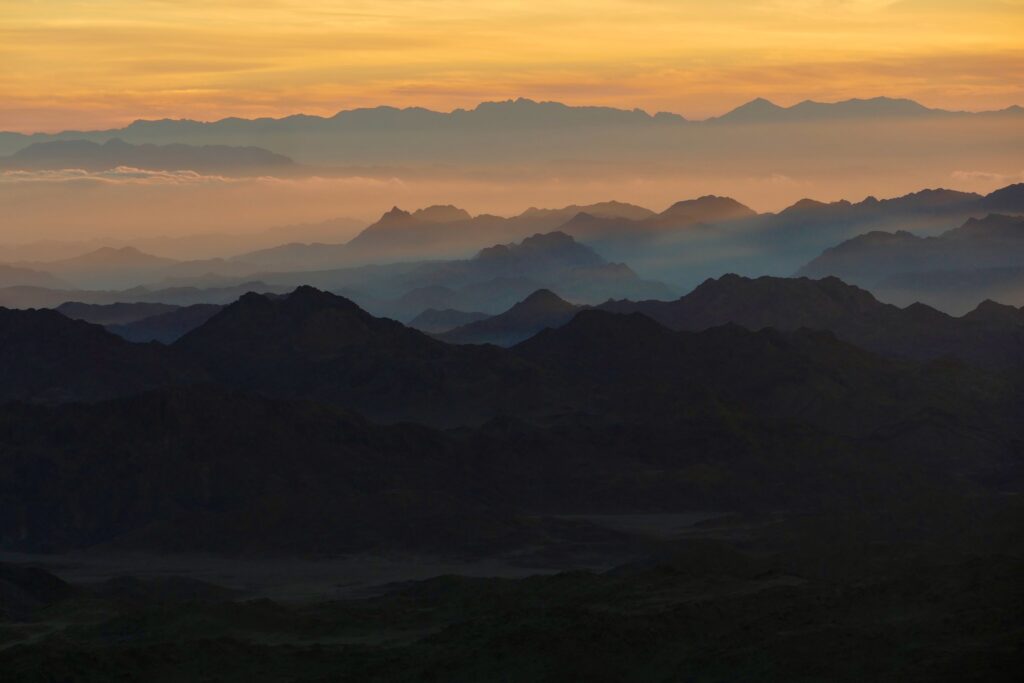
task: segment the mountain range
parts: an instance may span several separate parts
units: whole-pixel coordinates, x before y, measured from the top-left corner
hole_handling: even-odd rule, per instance
[[[211,122],[187,120],[137,120],[125,128],[100,131],[67,131],[55,134],[36,134],[0,133],[0,153],[11,153],[32,143],[66,139],[77,139],[104,142],[111,139],[121,139],[131,143],[166,143],[260,145],[259,140],[275,140],[288,136],[297,141],[320,134],[372,136],[385,131],[405,141],[410,132],[430,133],[435,137],[447,131],[464,131],[470,134],[496,130],[542,130],[571,131],[577,128],[644,128],[700,126],[700,122],[690,121],[677,114],[662,112],[652,115],[638,109],[628,110],[607,107],[575,106],[520,98],[512,100],[482,103],[472,109],[457,109],[447,113],[416,107],[401,109],[386,106],[341,111],[329,118],[299,114],[277,119],[268,118],[254,119],[228,118]],[[1024,115],[1024,110],[1016,106],[997,111],[973,113],[928,108],[910,100],[879,97],[870,99],[854,99],[831,103],[805,101],[789,107],[781,107],[760,97],[720,116],[708,119],[707,123],[734,124],[823,121],[845,121],[853,119],[922,118],[962,118],[1015,117]],[[350,153],[365,153],[368,146],[360,145],[356,139],[347,139],[345,147]]]
[[[287,157],[255,146],[237,147],[222,145],[209,145],[197,146],[181,144],[130,144],[118,138],[111,138],[102,143],[85,140],[58,140],[32,143],[7,157],[0,157],[0,168],[31,170],[81,169],[89,171],[106,171],[121,167],[154,170],[188,170],[203,173],[227,172],[237,174],[268,172],[287,173],[295,163]]]
[[[548,288],[583,303],[598,303],[604,298],[662,298],[724,272],[785,276],[797,271],[814,275],[836,274],[868,287],[880,286],[882,278],[866,279],[842,264],[836,254],[853,253],[872,240],[901,239],[914,254],[896,258],[899,263],[919,263],[912,272],[944,272],[952,269],[935,245],[949,244],[959,235],[963,263],[986,242],[986,257],[971,269],[998,268],[992,277],[1007,280],[1006,268],[1017,268],[1012,249],[1000,249],[992,236],[968,229],[952,232],[967,222],[998,214],[1009,216],[1024,214],[1024,185],[1017,184],[984,195],[946,190],[926,190],[891,199],[824,203],[805,199],[776,214],[757,214],[733,199],[709,195],[675,203],[661,213],[619,202],[526,211],[510,218],[486,215],[473,216],[454,205],[436,205],[410,212],[394,208],[347,243],[292,243],[227,258],[179,260],[147,254],[133,247],[104,247],[79,256],[49,262],[21,261],[3,267],[0,301],[6,305],[53,305],[77,299],[106,303],[111,299],[84,293],[78,297],[10,287],[60,289],[111,290],[143,286],[150,290],[180,287],[223,288],[257,280],[284,289],[306,284],[346,293],[377,312],[409,320],[427,308],[473,310],[497,313],[539,288]],[[557,277],[532,278],[535,269],[498,268],[487,278],[467,257],[499,242],[531,240],[533,235],[555,232],[580,240],[615,263],[575,270],[586,282],[568,283],[569,269]],[[946,308],[942,294],[925,298],[931,304],[960,313],[987,297],[1017,303],[1015,286],[974,289],[966,304],[957,300]],[[478,284],[493,280],[503,296],[489,291],[464,298],[458,293],[468,277]],[[670,285],[660,291],[634,289],[656,278]],[[223,299],[195,299],[186,303],[223,303]],[[897,229],[894,239],[879,233]],[[928,239],[947,232],[951,238]],[[126,301],[140,300],[130,292]]]
[[[393,209],[347,244],[289,244],[236,257],[241,261],[273,269],[308,270],[360,262],[380,262],[399,254],[403,260],[444,257],[479,249],[483,240],[504,241],[555,229],[584,242],[613,259],[625,261],[647,274],[684,289],[730,269],[747,274],[789,275],[840,242],[868,232],[892,229],[917,231],[929,236],[952,230],[972,218],[980,219],[992,213],[1024,214],[1024,184],[1015,184],[985,195],[941,189],[926,190],[890,199],[868,198],[859,202],[802,200],[780,212],[758,214],[729,197],[708,196],[677,202],[661,213],[617,202],[542,211],[530,210],[511,218],[483,215],[472,217],[454,207],[429,207],[414,213]]]
[[[753,331],[729,324],[698,332],[672,331],[644,314],[583,310],[564,326],[545,330],[512,348],[446,344],[390,320],[375,318],[344,298],[303,287],[286,296],[247,294],[168,347],[127,342],[95,326],[48,311],[2,311],[4,399],[63,406],[8,404],[0,409],[0,494],[6,502],[0,532],[4,547],[59,549],[111,544],[122,547],[203,550],[355,549],[371,543],[397,547],[481,547],[532,542],[523,515],[579,510],[688,509],[724,506],[860,505],[868,489],[875,495],[907,481],[916,489],[964,477],[981,483],[999,471],[1006,486],[1019,475],[1011,444],[1019,430],[1013,384],[964,364],[915,364],[883,358],[818,331]],[[479,520],[452,539],[445,535],[468,518]],[[395,425],[376,427],[347,411]],[[45,490],[28,482],[46,476]],[[930,451],[906,447],[924,440]],[[118,481],[110,488],[87,482]],[[862,459],[869,442],[873,459]]]
[[[762,277],[754,279],[730,275],[705,282],[688,294],[674,301],[607,301],[595,309],[623,314],[640,313],[673,330],[703,331],[724,325],[737,325],[754,331],[768,328],[785,331],[811,329],[828,331],[845,341],[889,357],[928,361],[949,358],[996,370],[1015,367],[1024,356],[1024,309],[985,300],[964,316],[954,317],[920,303],[903,308],[878,301],[871,293],[831,277],[818,280]],[[502,314],[473,321],[438,334],[438,338],[453,343],[511,346],[531,337],[546,328],[559,328],[588,307],[570,304],[549,291],[540,289]]]
[[[693,122],[675,114],[537,102],[521,98],[500,102],[485,102],[472,109],[440,112],[419,108],[380,107],[342,111],[330,117],[302,115],[256,119],[229,118],[210,122],[165,119],[136,121],[123,128],[95,131],[66,131],[54,134],[0,133],[0,155],[10,155],[35,143],[74,140],[102,144],[115,138],[130,144],[256,147],[293,159],[298,165],[374,172],[373,168],[435,168],[439,164],[458,169],[482,167],[512,169],[518,166],[611,163],[637,169],[653,163],[685,168],[718,167],[727,159],[735,169],[770,171],[763,159],[783,146],[789,168],[818,168],[813,145],[807,143],[809,131],[845,157],[859,158],[866,153],[877,164],[922,159],[921,145],[939,144],[953,136],[968,143],[960,155],[959,164],[984,155],[970,141],[982,144],[993,127],[1005,128],[1011,144],[1017,144],[1012,131],[1024,113],[1019,107],[984,113],[946,112],[888,98],[827,103],[807,102],[784,108],[758,99],[711,121]],[[907,134],[894,138],[888,147],[868,148],[856,141],[872,141],[896,128],[905,128]]]

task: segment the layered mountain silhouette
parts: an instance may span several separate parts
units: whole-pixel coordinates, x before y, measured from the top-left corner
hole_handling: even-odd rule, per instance
[[[603,219],[642,220],[654,215],[650,210],[630,204],[612,201],[586,206],[573,205],[559,209],[529,209],[518,215],[508,218],[491,215],[472,216],[464,210],[450,205],[428,207],[411,212],[394,207],[346,244],[294,243],[240,255],[238,260],[271,269],[296,269],[305,270],[358,263],[435,258],[474,252],[490,243],[498,241],[520,240],[535,234],[553,231],[566,224],[581,213]]]
[[[923,238],[906,231],[892,233],[870,232],[847,241],[827,250],[823,254],[800,269],[799,274],[814,277],[833,275],[852,283],[873,286],[895,274],[944,270],[974,270],[1003,267],[1024,267],[1024,217],[991,214],[981,219],[971,218],[959,227],[932,238]]]
[[[575,510],[662,510],[850,506],[963,481],[1012,483],[1018,402],[1011,384],[961,364],[918,365],[889,360],[849,345],[826,331],[752,331],[731,324],[697,332],[670,330],[644,314],[589,310],[510,349],[443,343],[395,322],[373,317],[345,298],[302,287],[286,296],[245,295],[169,347],[128,343],[97,327],[50,311],[4,311],[4,398],[63,403],[155,390],[132,398],[48,408],[12,404],[0,408],[0,492],[9,513],[0,517],[3,546],[37,550],[104,546],[232,552],[342,552],[366,547],[503,548],[529,544],[548,531],[525,518]],[[373,426],[346,409],[389,422],[408,421],[460,429],[444,433],[416,425]],[[1010,312],[987,305],[971,318],[982,324],[1003,324]],[[204,370],[171,372],[188,364]]]
[[[824,203],[811,200],[802,200],[776,214],[761,214],[755,217],[714,224],[713,229],[687,233],[671,242],[663,241],[645,253],[612,252],[656,276],[665,277],[666,263],[686,274],[686,281],[675,280],[674,284],[690,287],[709,277],[716,277],[723,272],[734,272],[788,276],[837,243],[870,232],[912,231],[925,236],[934,236],[957,228],[972,218],[982,219],[999,206],[1006,213],[1024,213],[1024,199],[1016,185],[984,195],[941,189],[925,190],[900,197],[879,200],[873,197],[854,203],[843,201]]]
[[[832,277],[817,280],[761,277],[756,279],[728,275],[705,283],[676,301],[613,301],[602,305],[601,309],[618,312],[640,312],[673,329],[698,330],[732,323],[754,330],[769,327],[781,330],[813,329],[830,331],[845,341],[885,355],[926,360],[949,356],[986,367],[1005,368],[1018,364],[1024,349],[1024,332],[1018,322],[988,319],[977,313],[957,318],[919,303],[905,308],[879,302],[871,293]]]
[[[501,346],[512,346],[533,336],[545,328],[562,326],[570,320],[580,311],[581,307],[567,302],[549,290],[542,289],[535,292],[503,313],[467,323],[438,335],[441,340],[451,343],[462,344],[493,344]]]
[[[537,232],[557,230],[595,247],[599,252],[683,288],[694,287],[704,279],[729,271],[786,276],[837,243],[871,231],[910,230],[934,236],[997,210],[1010,214],[1024,212],[1024,196],[1018,186],[1010,186],[986,195],[941,189],[926,190],[881,201],[873,197],[854,203],[843,201],[828,203],[805,199],[778,213],[757,214],[732,198],[709,195],[675,203],[660,214],[615,202],[589,206],[572,206],[557,210],[530,210],[511,218],[483,215],[466,219],[450,207],[428,207],[425,212],[459,217],[451,222],[424,221],[411,213],[395,208],[353,240],[351,245],[293,244],[242,255],[237,259],[280,270],[308,270],[347,264],[394,259],[437,258],[473,251],[492,242],[523,238]],[[553,283],[540,284],[560,290]]]
[[[799,270],[798,274],[813,277],[834,275],[846,281],[868,287],[891,300],[907,299],[910,292],[928,300],[945,302],[947,306],[965,310],[981,299],[991,296],[1002,298],[1009,294],[1011,302],[1021,303],[1020,291],[1014,291],[1012,273],[1024,270],[1024,217],[990,214],[982,219],[970,218],[963,225],[934,237],[920,237],[907,231],[889,232],[873,231],[844,242],[827,250]],[[1007,278],[1011,281],[1011,287],[1000,286]]]
[[[111,138],[102,143],[85,140],[57,140],[33,143],[0,160],[0,168],[31,170],[80,169],[91,171],[106,171],[122,167],[151,170],[243,173],[247,172],[288,171],[295,163],[287,157],[255,146],[235,147],[224,145],[209,145],[197,146],[181,144],[132,144],[117,138]]]
[[[927,235],[949,233],[934,244],[993,244],[971,269],[998,268],[988,278],[1012,284],[973,289],[967,306],[960,300],[947,307],[941,295],[926,300],[943,308],[963,313],[983,298],[1009,300],[1016,282],[1006,268],[1016,268],[1012,249],[1001,250],[994,235],[969,230],[953,231],[971,220],[1012,220],[1013,212],[1024,212],[1022,186],[1009,186],[985,196],[946,190],[927,190],[883,201],[870,198],[858,203],[801,201],[777,214],[756,214],[731,198],[710,196],[678,202],[659,214],[635,206],[612,202],[553,210],[531,209],[516,217],[476,216],[446,204],[410,212],[394,209],[348,244],[291,244],[230,259],[176,260],[148,254],[132,247],[104,248],[60,261],[11,263],[18,277],[7,287],[0,286],[0,304],[15,306],[51,306],[75,299],[99,303],[117,301],[97,292],[76,296],[38,290],[24,282],[69,283],[61,289],[116,290],[142,286],[149,290],[194,287],[212,290],[259,280],[284,291],[304,283],[348,294],[376,312],[408,320],[430,307],[497,313],[539,288],[549,288],[577,301],[594,304],[606,298],[668,298],[672,291],[635,273],[660,276],[682,290],[725,271],[787,275],[806,265],[804,273],[822,276],[807,263],[840,241],[860,234],[866,237],[829,252],[821,261],[832,259],[832,253],[880,240],[908,240],[908,228],[926,236],[915,256],[928,269],[917,271],[937,281],[952,267],[925,263],[933,248]],[[526,233],[517,243],[549,232],[528,232],[537,227],[578,239],[619,263],[596,265],[590,271],[578,264],[556,277],[535,278],[532,265],[516,272],[501,266],[487,278],[478,267],[471,277],[479,291],[465,297],[461,291],[468,283],[456,281],[471,270],[468,259],[438,263],[433,255],[482,251],[499,236]],[[365,267],[346,264],[395,258],[402,261]],[[876,286],[847,271],[838,274],[861,285]],[[224,298],[198,299],[172,303],[224,303]],[[997,206],[1007,217],[985,219]],[[127,291],[119,300],[140,300],[135,292]],[[961,263],[975,253],[967,248],[960,250]],[[534,249],[533,258],[543,260],[544,250]],[[877,234],[896,227],[895,237]],[[554,254],[557,250],[553,243],[544,248]],[[901,253],[895,261],[910,263]],[[457,293],[442,295],[442,287]]]
[[[177,307],[173,310],[145,317],[128,322],[107,325],[106,329],[131,342],[159,342],[168,345],[201,325],[221,310],[222,306],[215,304],[194,304],[187,306]]]
[[[259,278],[267,282],[293,286],[304,283],[345,294],[373,312],[402,320],[410,320],[429,308],[498,313],[538,289],[549,288],[581,302],[596,303],[614,296],[664,297],[672,295],[672,289],[660,282],[642,279],[626,264],[609,262],[588,246],[559,231],[535,234],[515,243],[493,245],[480,250],[470,259],[416,262],[302,272],[260,273]]]
[[[310,163],[384,163],[479,159],[499,153],[508,160],[565,158],[564,153],[594,153],[594,133],[605,133],[605,146],[627,150],[630,146],[649,151],[673,152],[681,136],[715,136],[714,128],[778,122],[829,124],[842,128],[849,124],[897,119],[926,122],[941,118],[983,124],[994,117],[1013,118],[1024,115],[1020,107],[975,114],[930,109],[909,100],[879,98],[831,103],[804,102],[785,109],[759,98],[710,121],[718,126],[689,122],[677,114],[568,105],[522,99],[482,103],[472,109],[459,109],[446,113],[415,107],[400,109],[388,106],[342,111],[331,117],[297,115],[276,119],[251,119],[231,118],[210,122],[183,120],[140,120],[120,129],[28,135],[9,133],[0,134],[0,153],[11,154],[34,143],[57,141],[89,141],[100,144],[115,139],[134,144],[165,144],[259,146]]]

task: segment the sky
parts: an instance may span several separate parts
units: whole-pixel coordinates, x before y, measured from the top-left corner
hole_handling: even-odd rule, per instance
[[[689,118],[711,117],[760,95],[785,106],[807,98],[827,101],[883,95],[912,98],[933,107],[982,111],[1024,102],[1024,0],[717,0],[225,0],[0,0],[0,130],[28,132],[118,127],[138,118],[186,118],[212,120],[228,116],[280,116],[299,112],[328,115],[342,109],[384,104],[449,110],[512,97],[678,112]]]

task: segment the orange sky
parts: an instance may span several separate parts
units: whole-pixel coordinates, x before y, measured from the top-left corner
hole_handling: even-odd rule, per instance
[[[807,98],[826,100],[883,95],[912,97],[930,106],[972,110],[998,108],[1024,101],[1024,0],[718,0],[332,0],[0,0],[0,130],[36,131],[117,126],[137,118],[185,117],[209,120],[231,115],[331,114],[340,109],[381,104],[418,105],[445,110],[513,96],[678,112],[693,119],[716,114],[759,95],[786,105]]]

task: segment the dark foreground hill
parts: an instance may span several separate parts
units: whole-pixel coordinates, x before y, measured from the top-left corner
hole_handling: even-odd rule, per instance
[[[91,375],[80,396],[51,396],[43,384],[11,383],[36,400],[94,399],[207,378],[228,388],[167,388],[145,397],[49,409],[11,405],[1,415],[3,545],[39,549],[115,544],[163,549],[340,550],[361,545],[430,542],[444,548],[448,525],[472,517],[484,527],[465,527],[466,545],[525,544],[524,518],[577,511],[736,509],[828,509],[949,490],[1015,486],[1021,475],[1019,400],[1013,383],[955,363],[920,366],[886,359],[841,342],[827,332],[750,331],[733,325],[698,332],[672,331],[644,315],[585,310],[563,327],[546,330],[512,349],[448,345],[389,320],[374,318],[344,298],[302,287],[286,297],[247,295],[171,346],[127,344],[102,329],[49,312],[14,312],[60,322],[39,329],[49,338],[70,329],[76,345],[101,344],[102,354],[82,361]],[[49,347],[23,344],[17,353],[29,375],[62,387]],[[460,429],[445,433],[407,425],[373,426],[345,410],[390,422],[403,421]],[[203,368],[188,377],[167,374],[175,363]],[[434,533],[415,525],[437,519]],[[22,339],[36,328],[18,326]]]
[[[132,344],[98,326],[72,319],[52,310],[13,310],[0,308],[0,402],[16,400],[49,403],[76,401],[91,401],[130,394],[165,386],[201,381],[206,375],[187,361],[174,357],[160,346]]]
[[[542,406],[548,399],[539,369],[497,349],[454,347],[391,320],[373,317],[347,299],[307,287],[301,287],[285,298],[247,294],[175,343],[174,350],[204,366],[220,383],[281,397],[320,400],[344,406],[371,417],[388,421],[409,420],[445,425],[482,421],[515,405]]]

